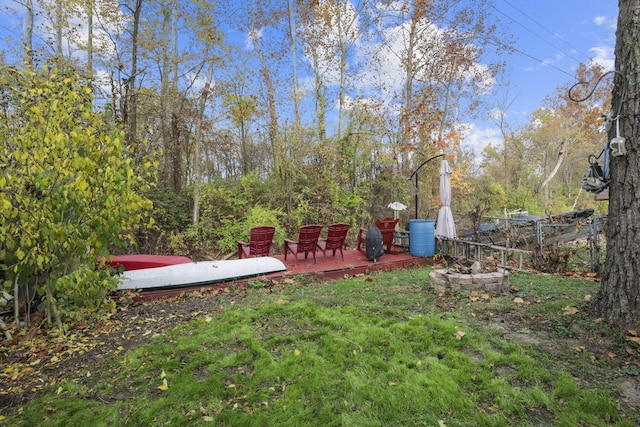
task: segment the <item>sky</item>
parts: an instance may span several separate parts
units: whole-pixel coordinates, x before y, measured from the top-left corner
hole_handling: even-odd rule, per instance
[[[558,87],[575,83],[575,70],[579,64],[593,61],[601,65],[608,71],[614,69],[615,31],[619,4],[614,0],[496,0],[496,8],[490,10],[509,26],[509,32],[514,35],[516,52],[507,57],[505,80],[509,87],[506,98],[511,104],[504,114],[512,126],[526,123],[532,112],[541,107],[545,97],[552,95]],[[474,149],[477,153],[489,143],[500,144],[502,139],[495,121],[476,121],[463,144]]]

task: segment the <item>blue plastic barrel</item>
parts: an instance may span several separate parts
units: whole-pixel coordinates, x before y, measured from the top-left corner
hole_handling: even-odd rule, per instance
[[[434,255],[435,249],[434,220],[429,220],[415,219],[409,221],[409,239],[410,253],[412,256],[423,257],[430,257]]]

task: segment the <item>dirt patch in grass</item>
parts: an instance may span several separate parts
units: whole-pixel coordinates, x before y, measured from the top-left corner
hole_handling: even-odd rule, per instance
[[[633,409],[640,409],[640,351],[637,345],[625,341],[622,336],[618,337],[588,328],[589,325],[598,324],[597,320],[582,312],[558,319],[552,319],[536,314],[531,314],[528,308],[539,301],[525,301],[510,305],[502,309],[493,307],[489,309],[482,307],[482,300],[470,302],[479,298],[449,294],[434,295],[434,303],[444,311],[462,314],[470,319],[477,319],[474,325],[483,328],[494,328],[506,339],[532,348],[541,353],[548,353],[554,357],[556,363],[565,364],[570,373],[580,381],[589,386],[601,384],[603,389],[610,388],[613,383],[619,386],[620,400]],[[503,297],[516,300],[513,296]],[[583,309],[588,310],[587,303]],[[545,414],[539,414],[543,419]]]

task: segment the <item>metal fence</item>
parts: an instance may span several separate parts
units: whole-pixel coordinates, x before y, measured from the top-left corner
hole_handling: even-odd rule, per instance
[[[583,218],[532,218],[525,216],[509,218],[483,217],[481,224],[473,224],[468,216],[456,215],[455,219],[459,237],[455,239],[438,239],[440,254],[447,256],[472,260],[481,260],[487,257],[493,257],[499,260],[501,267],[525,271],[527,265],[530,265],[532,258],[540,254],[558,252],[566,244],[582,243],[589,249],[591,258],[591,271],[600,272],[603,254],[606,246],[603,231],[608,218],[594,215]]]
[[[438,237],[438,254],[456,259],[464,259],[472,261],[483,261],[490,257],[496,259],[498,266],[506,269],[524,271],[528,271],[526,268],[533,253],[532,251],[511,248],[466,240],[444,238]]]

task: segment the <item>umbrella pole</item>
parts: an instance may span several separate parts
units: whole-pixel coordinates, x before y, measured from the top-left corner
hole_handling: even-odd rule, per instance
[[[417,221],[418,217],[418,207],[419,193],[418,188],[419,190],[418,183],[418,176],[416,173],[415,178],[415,218]]]
[[[418,192],[419,194],[418,187],[418,177],[417,173],[426,163],[439,157],[444,157],[444,153],[441,153],[430,158],[425,161],[419,166],[418,166],[412,174],[408,179],[410,180],[414,175],[415,177],[415,219],[418,219]]]

